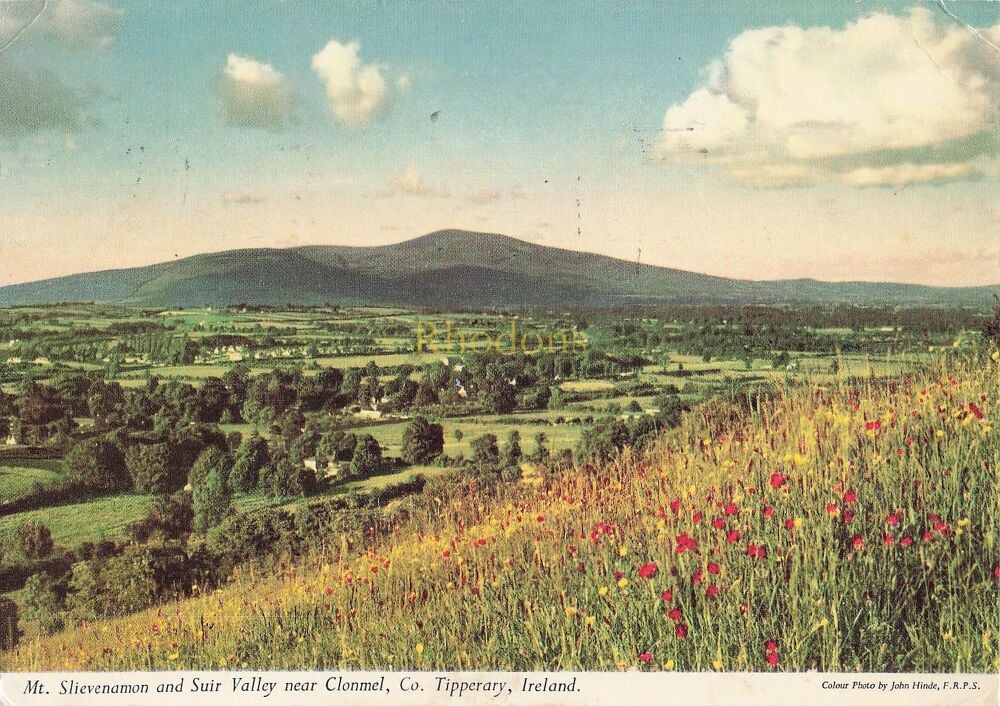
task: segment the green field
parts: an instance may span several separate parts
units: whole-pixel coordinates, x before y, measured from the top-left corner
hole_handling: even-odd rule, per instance
[[[0,467],[0,502],[5,502],[13,500],[29,492],[37,485],[48,485],[62,478],[61,469],[61,461],[57,459],[25,460],[4,462]]]
[[[30,522],[43,524],[49,528],[56,544],[70,549],[85,541],[103,538],[120,538],[125,536],[129,525],[143,517],[148,510],[152,497],[147,495],[120,495],[72,504],[55,506],[8,516],[0,517],[0,545],[9,544],[14,534],[22,524]]]

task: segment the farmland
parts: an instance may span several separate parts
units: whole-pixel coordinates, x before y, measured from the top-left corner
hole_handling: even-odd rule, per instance
[[[95,304],[0,310],[0,557],[0,591],[19,616],[20,645],[0,656],[0,664],[17,669],[100,669],[234,666],[567,669],[991,669],[997,665],[994,579],[996,507],[990,474],[999,454],[993,429],[1000,374],[979,333],[986,313],[968,310],[680,308],[619,313],[434,313],[378,308],[133,309]],[[489,664],[456,649],[455,629],[474,612],[483,617],[481,654],[497,655]],[[164,603],[176,604],[178,618],[149,642],[136,633]],[[910,620],[889,596],[912,608],[931,599],[913,586],[937,585],[935,609]],[[210,613],[217,632],[194,644],[190,627]],[[273,631],[275,621],[295,626],[290,644]],[[82,620],[103,626],[86,636],[77,632]],[[100,641],[111,629],[122,636],[114,646]],[[502,623],[519,615],[516,632]],[[266,607],[253,595],[276,596]]]

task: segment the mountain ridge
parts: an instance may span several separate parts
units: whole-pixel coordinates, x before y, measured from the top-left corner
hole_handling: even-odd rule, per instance
[[[609,256],[535,244],[504,235],[450,229],[437,231],[392,245],[360,246],[312,245],[287,248],[246,248],[201,254],[146,266],[89,272],[0,287],[0,307],[60,301],[86,301],[170,307],[237,304],[324,304],[409,306],[460,309],[491,309],[545,307],[608,307],[626,304],[864,304],[989,306],[1000,286],[948,287],[887,282],[827,282],[813,279],[761,280],[736,279],[622,260]]]

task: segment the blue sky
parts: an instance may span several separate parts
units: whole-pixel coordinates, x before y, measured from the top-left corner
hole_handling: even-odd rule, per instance
[[[0,57],[0,284],[240,247],[396,242],[447,226],[501,232],[528,240],[722,275],[759,278],[889,279],[947,284],[1000,282],[1000,218],[996,155],[1000,73],[998,3],[947,3],[961,23],[934,4],[845,2],[648,3],[538,2],[113,2],[48,0],[39,16]],[[42,0],[0,1],[0,46],[43,8]]]

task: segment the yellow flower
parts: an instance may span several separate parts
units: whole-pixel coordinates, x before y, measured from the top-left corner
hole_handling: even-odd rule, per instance
[[[169,655],[168,654],[168,659],[172,661],[177,660],[179,657],[179,653],[175,652]]]
[[[605,596],[608,592],[608,588],[605,586],[601,586],[598,590],[598,595],[602,597]]]
[[[675,669],[675,662],[672,658],[663,664],[663,669],[667,671],[671,671]]]
[[[804,520],[800,517],[795,517],[793,521],[794,528],[798,528],[802,527]]]
[[[617,584],[620,588],[624,588],[628,585],[628,581],[626,578],[622,577],[622,578],[618,580]]]
[[[717,658],[717,659],[713,661],[713,667],[718,670],[719,670],[723,669],[724,665],[724,664],[721,658]]]
[[[942,636],[944,641],[948,642],[953,640],[954,638],[953,634],[951,630],[945,632],[943,636]]]
[[[595,623],[595,616],[587,616],[585,619],[585,625],[589,627],[592,627]]]
[[[943,438],[944,436],[944,431],[942,430],[937,430],[936,435],[937,438]]]
[[[627,556],[628,554],[628,548],[624,546],[623,546],[619,548],[619,555],[623,557]]]
[[[424,646],[421,642],[417,642],[414,648],[418,656],[423,654],[424,650]]]
[[[577,615],[578,611],[575,607],[571,606],[565,606],[565,612],[568,617],[573,617]]]

